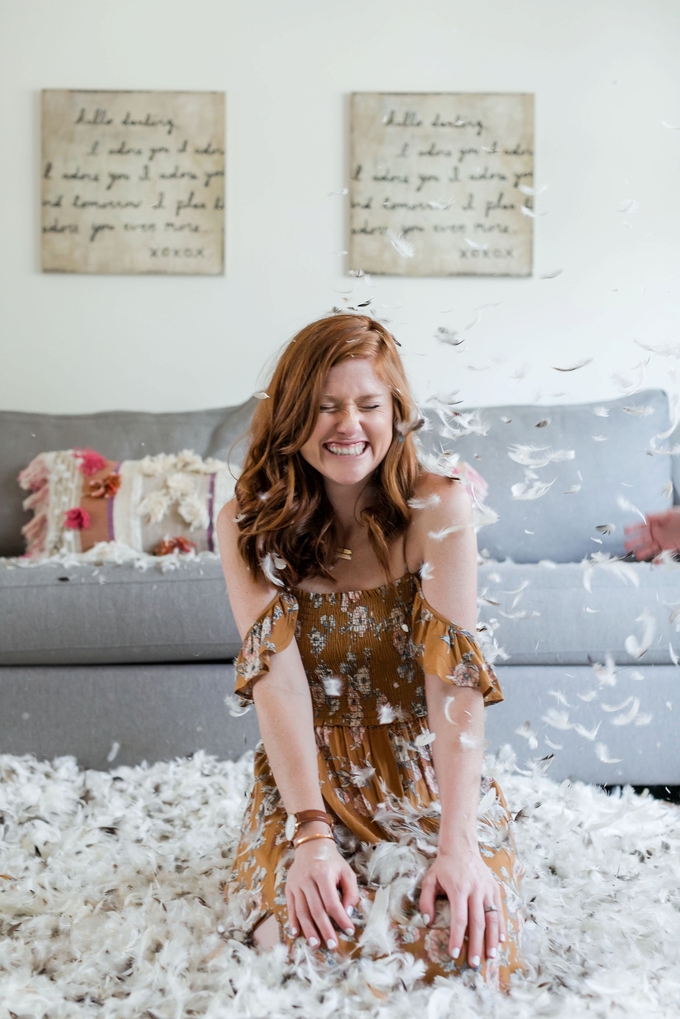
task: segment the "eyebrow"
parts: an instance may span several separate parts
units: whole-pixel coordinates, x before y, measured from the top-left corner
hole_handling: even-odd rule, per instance
[[[381,398],[386,394],[375,393],[377,394],[363,394],[357,399],[361,400],[372,399],[377,399]],[[329,394],[323,394],[321,399],[336,400],[337,398]]]

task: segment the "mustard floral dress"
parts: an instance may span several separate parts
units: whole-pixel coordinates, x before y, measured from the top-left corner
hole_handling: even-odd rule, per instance
[[[312,697],[321,790],[327,811],[333,816],[336,845],[357,875],[361,897],[354,918],[356,933],[350,937],[339,931],[336,951],[317,950],[318,957],[331,964],[340,957],[383,957],[395,952],[407,952],[424,962],[424,979],[455,974],[467,968],[465,949],[457,962],[448,955],[449,918],[448,901],[438,898],[435,920],[426,928],[417,907],[421,880],[436,852],[440,812],[437,783],[433,765],[424,684],[424,673],[436,675],[449,685],[481,688],[486,705],[504,699],[492,666],[485,662],[473,636],[436,613],[425,601],[418,578],[408,572],[399,580],[375,589],[326,594],[284,589],[275,597],[246,635],[236,665],[236,692],[243,705],[252,703],[252,681],[268,671],[270,655],[297,641]],[[294,855],[285,836],[286,813],[261,742],[254,756],[255,781],[245,813],[233,870],[225,889],[231,928],[242,938],[273,913],[283,936],[289,943],[284,879]],[[522,869],[515,856],[509,815],[501,791],[492,779],[481,780],[478,826],[480,853],[501,884],[508,934],[496,959],[481,963],[486,981],[506,989],[511,972],[522,968],[520,941],[522,914],[518,885]]]

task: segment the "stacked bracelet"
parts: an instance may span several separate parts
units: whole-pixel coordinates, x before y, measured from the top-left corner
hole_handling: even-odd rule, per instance
[[[330,839],[334,841],[333,835],[329,833],[316,833],[298,838],[293,840],[292,844],[295,849],[299,846],[310,841],[320,839]]]
[[[325,823],[332,829],[332,818],[327,812],[320,810],[305,810],[289,815],[286,826],[286,835],[289,840],[295,844],[295,839],[300,827],[304,824],[309,822],[318,821]],[[323,837],[332,837],[325,834]]]

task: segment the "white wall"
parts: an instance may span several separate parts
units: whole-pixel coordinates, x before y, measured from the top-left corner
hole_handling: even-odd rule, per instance
[[[652,355],[635,344],[680,344],[680,134],[661,125],[680,125],[680,5],[674,0],[280,0],[0,0],[0,224],[0,409],[72,412],[114,408],[185,409],[241,403],[261,384],[263,364],[295,330],[341,301],[354,284],[345,274],[346,198],[328,195],[347,185],[347,95],[353,91],[449,91],[534,92],[536,96],[536,182],[550,187],[537,201],[534,278],[374,279],[370,293],[402,343],[417,394],[458,390],[466,401],[484,403],[607,399],[628,391],[613,376],[678,391],[677,357]],[[42,275],[39,270],[39,95],[40,88],[123,89],[211,89],[227,91],[227,275],[215,278]],[[491,302],[463,348],[442,347],[433,339],[437,326],[462,327],[474,319],[476,307]],[[592,364],[567,376],[552,369],[592,356]],[[639,201],[638,213],[625,217],[616,208],[627,197]],[[538,275],[557,268],[565,270],[556,279],[540,280]],[[366,298],[362,283],[352,297]]]

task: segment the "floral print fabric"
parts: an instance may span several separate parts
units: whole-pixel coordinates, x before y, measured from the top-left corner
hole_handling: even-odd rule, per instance
[[[352,938],[340,933],[336,953],[318,952],[330,965],[336,956],[383,955],[395,950],[409,953],[422,961],[425,979],[466,970],[465,950],[457,962],[448,956],[448,902],[439,899],[434,923],[425,929],[417,907],[420,881],[436,849],[440,808],[430,745],[418,739],[428,733],[424,680],[426,671],[453,685],[481,688],[486,704],[503,699],[493,668],[486,663],[472,635],[439,616],[425,601],[417,578],[407,573],[398,581],[372,590],[331,594],[281,591],[246,635],[236,666],[236,690],[243,703],[252,700],[252,680],[268,670],[270,654],[283,649],[296,637],[312,695],[320,784],[327,811],[334,817],[336,845],[358,875],[361,897]],[[261,743],[255,754],[255,782],[246,810],[232,874],[225,891],[233,928],[244,937],[273,912],[286,939],[285,875],[293,857],[285,832],[286,813]],[[502,887],[508,934],[496,960],[482,963],[482,972],[489,982],[506,988],[511,972],[522,967],[520,950],[521,908],[518,885],[522,869],[515,857],[509,814],[497,784],[487,778],[481,783],[478,834],[481,856],[493,870]],[[378,931],[374,915],[382,910],[386,919]],[[400,858],[390,864],[389,843]]]

